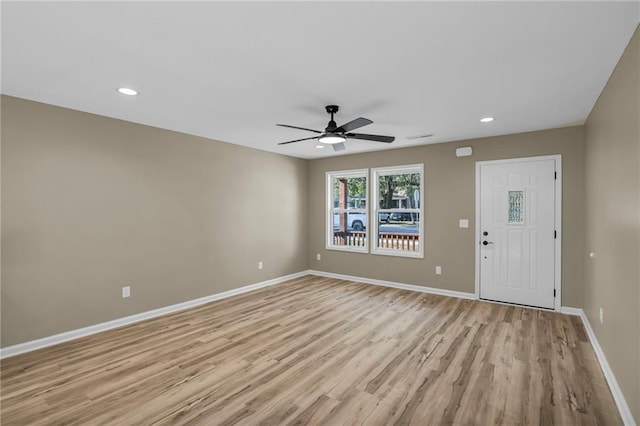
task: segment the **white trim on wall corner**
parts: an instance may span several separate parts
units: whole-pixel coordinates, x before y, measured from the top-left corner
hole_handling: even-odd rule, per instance
[[[309,270],[308,273],[314,275],[330,278],[352,281],[362,283],[394,288],[420,292],[454,297],[466,299],[476,299],[475,294],[450,290],[401,283],[381,280],[354,276],[333,273],[313,270]]]
[[[293,279],[309,275],[309,271],[304,271],[249,285],[235,289],[172,305],[109,321],[94,325],[81,328],[3,348],[0,348],[0,359],[6,358],[28,352],[87,336],[111,329],[116,328],[179,311],[222,299],[241,294],[287,281]]]
[[[581,318],[583,322],[586,331],[601,367],[621,416],[625,426],[637,426],[634,418],[621,390],[613,372],[592,328],[590,323],[583,309],[579,309]],[[578,308],[569,308],[573,310]]]
[[[578,316],[582,316],[584,311],[580,308],[562,306],[560,310],[560,313],[568,315]]]

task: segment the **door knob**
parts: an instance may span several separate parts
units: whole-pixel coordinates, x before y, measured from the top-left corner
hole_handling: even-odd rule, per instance
[[[486,245],[491,244],[493,244],[493,242],[489,242],[485,240],[486,241],[482,241],[482,244],[486,246]]]

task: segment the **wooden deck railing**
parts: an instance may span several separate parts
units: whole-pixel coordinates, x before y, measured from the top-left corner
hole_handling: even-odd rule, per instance
[[[378,247],[392,249],[410,251],[419,251],[419,234],[413,234],[390,232],[380,232],[378,238]],[[334,234],[334,244],[336,245],[360,247],[364,247],[366,243],[366,232],[362,231],[352,231],[342,232],[336,231]]]
[[[419,251],[419,234],[395,233],[385,232],[383,233],[379,233],[378,244],[378,248],[386,248],[410,251]]]
[[[362,231],[348,231],[346,232],[334,231],[334,245],[349,246],[364,247],[366,243],[366,232]]]

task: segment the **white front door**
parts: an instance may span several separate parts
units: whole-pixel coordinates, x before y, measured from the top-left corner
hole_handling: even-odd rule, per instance
[[[556,159],[538,159],[534,158],[478,163],[479,219],[477,231],[479,235],[478,265],[479,271],[479,295],[481,299],[500,301],[553,309],[555,305],[555,297],[556,179]]]

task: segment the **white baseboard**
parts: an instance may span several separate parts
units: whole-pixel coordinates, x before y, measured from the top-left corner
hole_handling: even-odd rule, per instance
[[[589,321],[583,309],[573,308],[568,309],[579,311],[578,315],[581,317],[586,331],[591,343],[613,396],[625,426],[637,426],[629,407],[619,386],[614,374],[600,345],[597,339]]]
[[[560,313],[568,315],[581,316],[584,314],[583,310],[580,308],[568,307],[562,306],[560,312]]]
[[[430,287],[407,284],[368,278],[346,275],[314,270],[308,270],[309,274],[338,279],[388,287],[407,290],[453,297],[467,299],[476,299],[475,293],[469,293]]]
[[[311,270],[307,270],[288,275],[200,298],[161,308],[102,323],[11,346],[4,348],[0,348],[0,359],[6,358],[90,335],[111,329],[131,324],[193,307],[266,287],[308,275],[314,275],[375,285],[473,300],[477,299],[475,293],[469,293],[400,283],[375,279]],[[583,309],[570,307],[562,307],[560,313],[580,316],[582,320],[586,331],[618,408],[623,421],[626,426],[637,426],[611,368]]]
[[[300,272],[253,284],[223,292],[164,307],[86,327],[50,336],[3,348],[0,348],[0,359],[6,358],[90,335],[111,329],[127,325],[194,307],[200,305],[248,292],[304,276],[309,275],[309,270]]]

